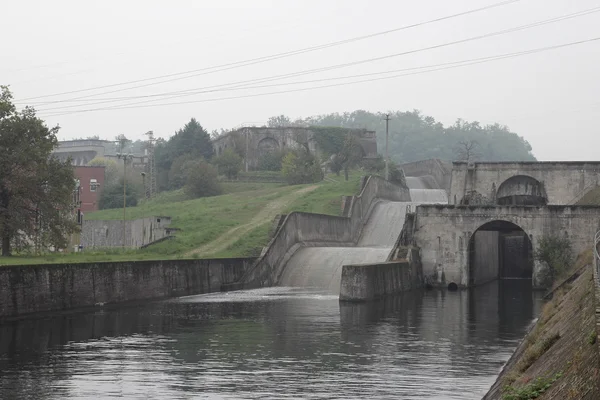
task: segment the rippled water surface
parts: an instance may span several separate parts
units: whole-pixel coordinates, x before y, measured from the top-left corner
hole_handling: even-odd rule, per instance
[[[539,302],[529,288],[530,281],[513,281],[490,284],[469,292],[437,292],[412,293],[372,304],[339,304],[337,297],[302,289],[276,288],[189,297],[164,302],[28,320],[0,325],[0,399],[83,399],[122,398],[177,399],[200,398],[229,399],[307,398],[312,399],[392,398],[405,399],[479,399],[487,391],[536,314]]]

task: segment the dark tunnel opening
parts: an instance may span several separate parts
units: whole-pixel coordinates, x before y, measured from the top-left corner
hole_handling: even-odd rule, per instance
[[[469,285],[477,285],[497,279],[531,279],[533,272],[533,254],[531,241],[528,235],[518,225],[505,221],[492,221],[481,226],[471,237],[469,241]]]

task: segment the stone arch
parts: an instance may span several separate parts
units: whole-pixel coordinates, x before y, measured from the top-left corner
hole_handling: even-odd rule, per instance
[[[265,137],[258,142],[257,148],[259,155],[260,156],[265,155],[264,154],[272,152],[279,149],[280,148],[279,143],[275,138],[271,137]]]
[[[500,205],[527,205],[534,206],[547,205],[548,199],[543,183],[532,177],[527,175],[516,175],[507,179],[499,185],[495,195],[496,203]]]
[[[534,266],[533,255],[533,247],[531,237],[521,226],[510,221],[498,219],[486,222],[480,225],[474,232],[470,233],[467,248],[467,268],[469,287],[498,279],[532,279]]]

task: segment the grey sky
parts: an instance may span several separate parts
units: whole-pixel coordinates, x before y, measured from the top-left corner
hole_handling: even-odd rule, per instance
[[[420,22],[492,4],[500,0],[362,0],[283,0],[157,1],[139,0],[94,2],[58,0],[51,1],[1,0],[4,40],[0,70],[0,84],[10,84],[16,100],[125,82],[214,66],[332,42]],[[541,160],[598,159],[600,144],[596,120],[600,114],[598,67],[600,40],[557,50],[436,72],[344,86],[266,96],[165,106],[79,113],[49,117],[49,108],[72,104],[35,104],[49,124],[61,124],[60,139],[98,135],[109,140],[122,133],[133,139],[143,138],[143,133],[152,129],[158,136],[167,137],[194,116],[208,130],[265,122],[271,116],[281,114],[297,117],[359,109],[374,111],[418,109],[449,125],[458,118],[505,124],[532,143],[535,155]],[[191,89],[318,68],[422,48],[492,32],[600,6],[600,0],[522,0],[515,3],[473,14],[340,46],[235,69],[127,91],[98,95],[99,99],[145,95]],[[336,77],[430,65],[507,53],[600,37],[600,12],[531,29],[442,48],[265,84]],[[286,90],[336,83],[329,82],[216,92],[154,102],[194,101]],[[106,89],[25,101],[18,105],[80,97],[128,87],[119,86]],[[82,106],[80,101],[77,108],[57,110],[64,111],[112,106],[121,102]]]

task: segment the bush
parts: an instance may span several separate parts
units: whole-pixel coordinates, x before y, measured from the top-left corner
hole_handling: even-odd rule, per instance
[[[189,162],[194,162],[197,158],[190,154],[184,154],[184,155],[177,157],[173,162],[169,171],[168,176],[168,185],[171,190],[176,190],[181,188],[185,185],[187,177],[187,173],[186,169]]]
[[[218,171],[211,165],[202,159],[197,161],[191,161],[186,164],[186,183],[184,187],[184,190],[187,195],[193,198],[205,197],[218,195],[222,193],[222,190],[218,182]]]
[[[396,164],[395,164],[391,162],[389,164],[389,181],[390,181],[404,187],[407,187],[407,185],[404,172],[402,169],[398,168]]]
[[[567,237],[551,236],[543,236],[539,241],[538,246],[534,253],[534,258],[537,260],[546,264],[548,268],[548,275],[542,280],[545,280],[550,284],[559,276],[570,269],[574,262],[574,254],[571,243]]]
[[[364,158],[361,162],[361,166],[364,170],[370,173],[379,173],[385,170],[385,161],[381,155],[379,155],[375,158]]]
[[[242,159],[232,148],[227,148],[221,155],[215,158],[213,162],[218,168],[219,172],[227,177],[228,179],[232,179],[236,178],[242,167]]]
[[[292,151],[285,156],[282,163],[282,174],[288,183],[292,185],[295,184],[312,183],[320,181],[323,179],[324,175],[317,158],[311,154],[304,151]]]

